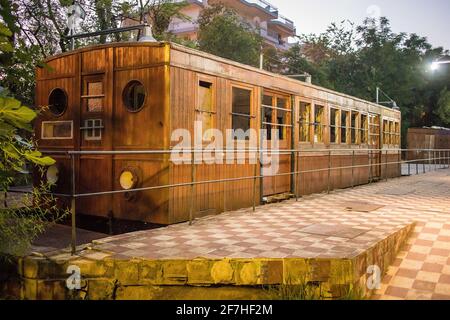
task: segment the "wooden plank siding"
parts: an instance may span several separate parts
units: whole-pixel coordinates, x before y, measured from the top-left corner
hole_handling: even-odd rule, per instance
[[[44,150],[79,150],[84,151],[105,150],[169,150],[177,145],[179,141],[171,141],[172,133],[177,129],[187,129],[194,138],[194,122],[201,117],[203,111],[198,111],[199,91],[199,80],[211,84],[212,100],[211,126],[225,134],[232,126],[232,87],[251,89],[251,126],[258,134],[258,147],[261,147],[260,135],[262,127],[262,98],[264,93],[287,99],[290,112],[287,125],[293,125],[286,133],[290,136],[281,143],[282,150],[300,149],[305,151],[295,156],[281,155],[281,172],[327,168],[330,162],[332,167],[369,164],[367,152],[360,150],[374,147],[366,143],[352,143],[350,131],[346,142],[334,143],[330,140],[330,108],[357,112],[359,121],[362,114],[379,116],[379,136],[375,137],[379,147],[396,148],[399,143],[383,144],[384,120],[401,125],[401,116],[399,112],[353,97],[257,69],[174,44],[164,43],[120,43],[88,47],[50,58],[47,62],[50,68],[37,69],[36,106],[47,106],[49,95],[54,88],[62,88],[68,95],[68,109],[58,118],[46,110],[35,123],[38,146]],[[79,199],[77,205],[78,213],[163,224],[170,224],[188,221],[192,203],[194,218],[253,206],[253,189],[256,189],[256,204],[260,204],[264,196],[279,192],[297,192],[299,196],[332,189],[349,187],[352,183],[352,169],[332,170],[328,181],[328,171],[300,174],[293,177],[255,179],[238,181],[197,185],[193,190],[188,186],[126,194],[118,194]],[[119,179],[123,171],[132,168],[138,176],[137,188],[192,182],[192,168],[190,164],[178,165],[170,161],[170,155],[83,155],[76,158],[77,193],[121,190]],[[203,162],[195,164],[195,181],[219,180],[254,176],[261,174],[261,165],[249,164],[248,153],[243,164],[207,164]],[[300,142],[299,119],[301,101],[310,101],[313,113],[317,105],[322,107],[323,141]],[[42,121],[73,121],[73,138],[60,140],[40,140]],[[353,185],[368,183],[371,178],[385,178],[385,155],[378,152],[373,155],[377,160],[372,169],[366,167],[353,169]],[[123,91],[130,81],[142,82],[146,92],[143,108],[137,112],[128,111],[123,101]],[[93,112],[87,109],[87,84],[90,80],[100,82],[103,89],[102,108]],[[61,172],[58,190],[71,191],[70,173],[72,169],[69,157],[55,155]],[[83,128],[86,120],[101,119],[104,127],[101,139],[87,140]],[[340,150],[355,149],[355,159],[347,152],[333,154],[330,161],[327,150]],[[387,176],[392,177],[399,175],[398,165],[388,165]],[[398,154],[392,150],[387,160],[398,161]],[[309,127],[310,136],[314,137],[315,123]],[[351,117],[345,125],[351,127]]]

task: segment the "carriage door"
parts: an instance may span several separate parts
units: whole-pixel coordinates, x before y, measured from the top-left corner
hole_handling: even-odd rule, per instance
[[[381,174],[381,160],[380,141],[381,137],[380,134],[381,130],[380,125],[380,115],[370,114],[369,117],[369,149],[373,149],[369,155],[369,160],[371,165],[369,169],[369,180],[376,180],[380,178]]]
[[[267,170],[263,170],[263,196],[265,197],[273,195],[291,192],[291,177],[289,174],[291,171],[291,153],[288,151],[291,147],[292,131],[291,118],[292,120],[292,109],[290,97],[285,95],[277,94],[267,91],[263,93],[262,104],[262,129],[261,133],[262,149],[272,150],[273,133],[277,132],[279,137],[279,150],[281,154],[266,154],[272,160],[266,163],[263,167]],[[274,176],[278,174],[287,174],[282,176]],[[285,154],[282,153],[283,150],[287,150]]]
[[[105,93],[105,75],[101,72],[100,74],[86,75],[82,77],[81,86],[80,138],[81,151],[105,150],[110,148],[110,144],[105,135],[105,115],[109,110]],[[107,191],[111,189],[111,179],[110,175],[111,165],[111,156],[103,156],[87,154],[80,156],[79,188],[82,193],[86,193]],[[80,206],[80,212],[86,206],[90,214],[95,215],[106,216],[110,210],[110,200],[108,196],[88,197],[82,200]]]

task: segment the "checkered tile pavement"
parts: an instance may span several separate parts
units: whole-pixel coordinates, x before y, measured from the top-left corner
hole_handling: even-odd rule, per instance
[[[254,213],[250,208],[196,220],[194,225],[180,224],[161,229],[137,232],[94,241],[93,248],[113,253],[113,258],[122,259],[136,258],[159,259],[231,258],[350,258],[358,255],[389,235],[414,222],[417,226],[414,233],[383,280],[382,288],[375,294],[374,299],[450,299],[450,170],[441,170],[427,174],[401,178],[326,194],[303,197],[298,203],[294,200],[260,207]]]

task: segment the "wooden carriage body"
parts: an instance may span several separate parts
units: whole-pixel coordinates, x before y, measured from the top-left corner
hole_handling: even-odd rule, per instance
[[[89,154],[89,151],[121,151],[172,150],[180,141],[171,141],[177,128],[186,130],[195,136],[194,123],[202,122],[205,135],[208,128],[225,132],[230,129],[253,129],[258,135],[258,149],[271,137],[262,134],[264,129],[276,129],[280,136],[279,148],[287,151],[279,156],[279,173],[285,175],[233,181],[196,185],[193,191],[190,185],[131,193],[109,194],[77,198],[77,212],[88,215],[162,224],[172,224],[188,220],[192,205],[194,217],[217,214],[226,211],[253,206],[254,198],[259,205],[267,197],[285,193],[303,195],[365,183],[381,177],[401,175],[398,164],[380,165],[399,160],[399,152],[388,150],[400,146],[401,115],[398,111],[319,87],[174,44],[173,43],[117,43],[84,48],[53,57],[47,60],[48,68],[37,69],[36,106],[50,106],[34,124],[39,147],[57,160],[59,176],[55,189],[57,193],[72,193],[72,165],[70,157],[60,151],[83,151],[87,153],[75,157],[75,178],[76,194],[122,190],[121,176],[127,171],[135,175],[133,189],[192,182],[192,166],[188,164],[174,164],[170,154]],[[260,175],[263,169],[261,164],[243,163],[199,163],[195,165],[195,181],[219,180]],[[289,176],[290,171],[321,169],[329,167],[361,166],[357,168],[312,172]],[[385,152],[366,152],[370,148],[376,150],[384,148]],[[243,139],[243,145],[250,148],[249,141]],[[304,153],[291,153],[292,150],[304,150]]]

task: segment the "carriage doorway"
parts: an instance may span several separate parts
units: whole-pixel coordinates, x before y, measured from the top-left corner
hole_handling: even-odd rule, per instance
[[[381,140],[381,124],[379,115],[369,114],[369,149],[371,149],[369,152],[369,162],[370,166],[369,171],[369,181],[378,180],[381,176],[381,151],[379,150],[381,145],[380,138]]]
[[[278,151],[274,154],[268,154],[272,161],[278,161],[275,166],[273,162],[269,164],[262,165],[263,182],[262,193],[263,197],[271,196],[291,192],[291,167],[292,156],[289,151],[292,144],[292,108],[290,96],[279,94],[269,91],[264,91],[262,98],[262,123],[261,138],[263,149]],[[272,142],[274,133],[278,133],[279,143],[278,150],[273,150]]]

